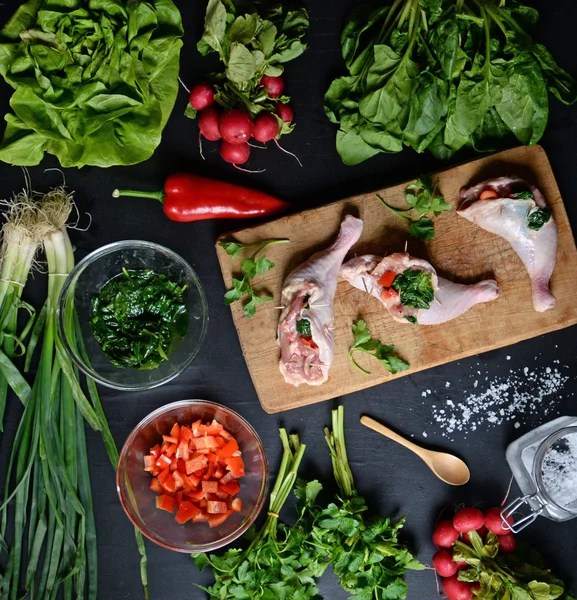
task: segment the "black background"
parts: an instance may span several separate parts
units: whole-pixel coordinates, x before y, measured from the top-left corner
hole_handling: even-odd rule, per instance
[[[338,400],[269,416],[260,407],[241,353],[229,310],[222,302],[224,287],[213,246],[216,235],[239,226],[238,222],[170,223],[153,200],[113,199],[109,193],[115,188],[160,189],[167,174],[181,169],[258,187],[293,202],[299,210],[402,181],[446,165],[408,150],[396,155],[382,155],[356,167],[344,167],[334,148],[335,130],[323,115],[322,96],[332,78],[343,72],[338,38],[347,12],[356,3],[351,0],[306,1],[311,19],[307,53],[286,68],[287,93],[291,94],[297,128],[283,143],[302,158],[303,168],[275,149],[253,152],[249,167],[268,169],[261,175],[243,175],[221,161],[215,144],[205,143],[206,163],[199,159],[196,124],[182,117],[188,96],[182,89],[155,156],[143,164],[125,168],[66,170],[66,181],[81,210],[92,214],[92,224],[88,232],[70,232],[78,260],[101,245],[124,239],[144,239],[170,246],[194,266],[204,285],[209,303],[210,322],[204,345],[192,366],[173,383],[145,393],[119,393],[101,387],[101,396],[114,435],[119,446],[142,417],[166,403],[186,398],[206,398],[234,408],[251,422],[263,440],[274,476],[280,457],[279,425],[298,432],[308,447],[301,470],[303,477],[320,477],[329,491],[334,491],[329,457],[322,433]],[[575,413],[577,339],[572,328],[401,379],[340,399],[345,402],[347,446],[358,489],[367,497],[373,510],[388,515],[407,514],[406,537],[425,563],[434,551],[429,537],[440,509],[461,503],[501,503],[511,476],[504,454],[509,443],[544,419],[540,413],[520,415],[521,428],[515,429],[512,421],[491,429],[484,427],[469,435],[455,434],[453,443],[444,438],[432,418],[432,404],[443,399],[461,400],[468,394],[482,390],[486,378],[491,381],[534,367],[554,366],[555,359],[570,378],[549,417]],[[99,548],[99,599],[141,598],[137,551],[131,526],[118,502],[113,473],[98,435],[87,433]],[[577,105],[567,108],[551,97],[550,123],[542,142],[550,158],[573,226],[577,226],[576,180],[577,158]],[[473,479],[467,486],[453,489],[437,480],[413,454],[360,426],[359,417],[366,412],[432,448],[450,449],[467,460]],[[151,599],[206,597],[193,584],[210,582],[208,573],[199,574],[188,555],[173,553],[147,542]],[[577,521],[559,524],[542,518],[519,536],[542,550],[553,570],[577,592]],[[577,75],[577,4],[572,0],[536,3],[541,15],[537,36],[569,72]],[[179,2],[186,31],[181,59],[181,78],[190,86],[201,79],[209,64],[196,53],[195,44],[201,33],[205,1]],[[4,472],[21,409],[17,399],[9,398],[5,433],[0,439],[0,473]],[[408,574],[410,600],[434,599],[438,593],[432,571]],[[0,164],[0,197],[6,197],[24,186],[20,169]],[[58,173],[44,173],[45,168],[59,166],[49,157],[40,166],[30,169],[34,186],[41,191],[60,181]],[[319,585],[325,597],[337,600],[348,596],[328,572]],[[44,276],[37,275],[27,290],[28,298],[39,300],[46,289]],[[20,0],[0,2],[0,23],[14,11]],[[8,111],[9,87],[0,83],[0,111]],[[473,388],[475,378],[482,382],[477,390]],[[433,393],[423,399],[423,389]]]

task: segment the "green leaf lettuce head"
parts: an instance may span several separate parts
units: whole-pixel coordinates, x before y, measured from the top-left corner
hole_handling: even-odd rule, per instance
[[[13,112],[5,115],[7,124],[0,150],[0,161],[29,167],[40,163],[45,153],[54,154],[63,167],[130,165],[149,159],[160,142],[162,131],[173,108],[178,90],[178,69],[183,30],[180,12],[171,0],[151,0],[147,2],[122,2],[118,0],[29,0],[18,9],[0,31],[0,73],[14,90],[10,103]]]
[[[577,82],[557,64],[545,47],[532,39],[531,32],[538,19],[538,12],[516,0],[400,0],[377,7],[358,6],[350,15],[341,36],[342,54],[348,73],[333,81],[325,95],[325,111],[330,121],[339,125],[336,140],[337,150],[346,165],[355,165],[381,152],[395,154],[407,146],[420,153],[427,149],[438,158],[449,158],[463,147],[471,147],[480,152],[486,152],[517,143],[532,145],[538,142],[545,130],[549,113],[548,90],[566,105],[577,101]],[[430,233],[420,232],[422,237],[430,237]]]

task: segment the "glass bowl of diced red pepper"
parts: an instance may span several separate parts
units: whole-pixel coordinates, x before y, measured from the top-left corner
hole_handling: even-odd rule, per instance
[[[184,400],[167,405],[153,412],[137,425],[127,439],[121,453],[117,473],[117,488],[122,506],[133,524],[152,541],[171,550],[190,553],[211,551],[230,543],[244,533],[256,519],[265,502],[268,479],[268,467],[263,446],[259,436],[249,423],[233,410],[213,402],[201,400]]]

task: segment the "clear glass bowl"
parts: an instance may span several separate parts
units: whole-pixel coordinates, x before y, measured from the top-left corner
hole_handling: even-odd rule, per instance
[[[121,452],[117,473],[117,489],[121,503],[129,519],[146,537],[163,547],[175,551],[191,553],[212,551],[232,542],[244,533],[256,519],[265,502],[268,480],[268,467],[262,442],[252,426],[236,412],[219,404],[202,400],[184,400],[169,404],[153,412],[140,422],[128,437]],[[144,471],[144,457],[155,444],[162,442],[162,435],[168,433],[174,424],[189,425],[198,419],[209,421],[215,419],[237,439],[245,465],[246,475],[238,480],[242,488],[237,496],[243,500],[242,511],[231,515],[223,524],[212,529],[205,523],[186,523],[180,526],[174,519],[174,515],[156,508],[155,503],[156,494],[149,488],[151,477],[149,473]]]
[[[88,255],[76,265],[65,282],[60,297],[58,311],[58,323],[60,336],[66,350],[79,369],[99,383],[118,390],[142,390],[157,387],[175,378],[193,361],[201,346],[205,333],[208,317],[206,299],[198,276],[186,261],[168,248],[147,241],[129,240],[106,245]],[[119,274],[123,267],[129,270],[151,269],[157,273],[164,274],[181,285],[186,285],[184,300],[189,318],[188,331],[183,339],[166,360],[153,370],[122,369],[114,366],[102,351],[93,336],[89,325],[92,299],[110,279]],[[72,327],[76,312],[80,328]]]

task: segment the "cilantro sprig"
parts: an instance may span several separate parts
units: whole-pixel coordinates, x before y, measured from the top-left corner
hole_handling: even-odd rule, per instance
[[[377,195],[382,204],[392,212],[410,222],[409,232],[412,237],[421,241],[429,241],[435,238],[435,234],[434,225],[432,220],[426,216],[431,213],[436,217],[443,212],[452,210],[451,205],[437,192],[438,182],[433,183],[432,179],[428,177],[422,177],[409,185],[406,189],[405,194],[405,201],[409,208],[403,210],[394,208],[387,204],[383,198]]]
[[[274,297],[267,295],[258,295],[254,290],[250,280],[257,275],[262,275],[276,265],[264,255],[256,257],[258,254],[268,247],[276,244],[287,243],[291,240],[285,239],[274,239],[252,244],[243,244],[236,241],[218,243],[224,249],[227,254],[233,258],[239,258],[244,250],[256,248],[254,252],[248,257],[243,258],[240,264],[243,275],[242,279],[234,278],[232,280],[233,287],[227,291],[224,297],[225,302],[228,306],[246,296],[250,298],[243,306],[244,313],[248,317],[254,316],[258,305],[262,303],[272,301]]]
[[[354,356],[355,352],[362,352],[368,354],[377,358],[384,368],[393,374],[409,369],[410,365],[391,353],[395,350],[393,345],[385,345],[373,338],[364,320],[359,320],[351,326],[354,338],[354,343],[349,352],[349,358],[352,363],[358,370],[367,375],[371,374],[361,367],[355,360]]]

